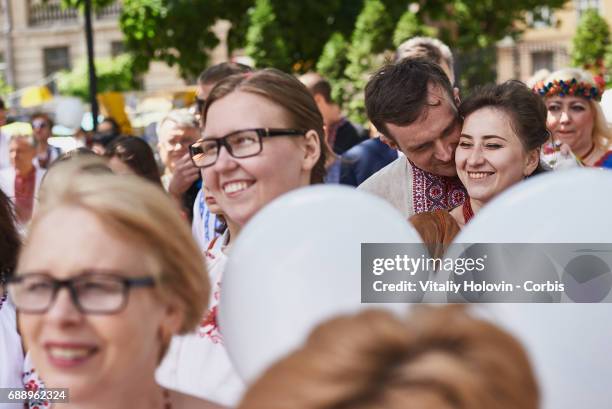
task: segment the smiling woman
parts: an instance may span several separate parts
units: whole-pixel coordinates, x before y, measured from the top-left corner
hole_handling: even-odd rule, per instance
[[[476,90],[462,103],[459,110],[464,122],[458,146],[455,153],[455,160],[458,176],[470,195],[463,205],[448,211],[437,211],[418,214],[409,219],[419,232],[432,255],[441,256],[460,229],[487,203],[498,194],[514,184],[535,173],[540,172],[539,157],[540,146],[548,139],[549,133],[546,127],[546,107],[539,97],[531,92],[523,83],[516,81],[509,81],[499,85],[489,85]]]
[[[213,288],[213,297],[197,333],[174,338],[168,355],[158,371],[158,378],[164,385],[227,405],[235,405],[244,388],[227,355],[217,323],[217,309],[223,272],[228,259],[227,252],[245,224],[266,205],[284,193],[314,183],[322,183],[325,173],[325,160],[323,119],[312,96],[303,84],[292,76],[273,69],[265,69],[256,72],[231,76],[217,84],[208,97],[203,112],[204,127],[201,139],[190,147],[190,153],[194,164],[201,169],[206,187],[227,219],[228,229],[220,238],[212,243],[206,253],[206,260]]]
[[[8,281],[9,293],[17,308],[21,331],[36,369],[46,386],[52,388],[69,388],[70,402],[61,405],[67,408],[169,408],[216,407],[208,402],[162,388],[155,382],[154,371],[167,350],[172,334],[189,332],[197,325],[206,305],[210,287],[199,250],[171,201],[159,188],[136,177],[107,174],[74,175],[68,183],[45,196],[33,221],[14,277]]]
[[[553,149],[562,144],[567,145],[580,161],[586,166],[605,167],[612,168],[612,131],[608,126],[599,103],[605,86],[604,80],[599,77],[594,77],[583,69],[567,68],[552,73],[544,81],[537,83],[533,90],[544,98],[548,112],[547,123],[552,135]]]

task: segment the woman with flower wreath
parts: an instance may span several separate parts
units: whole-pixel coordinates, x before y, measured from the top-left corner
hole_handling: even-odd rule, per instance
[[[608,126],[599,103],[605,88],[605,81],[599,76],[593,76],[584,70],[573,68],[566,68],[552,73],[544,80],[535,85],[534,91],[543,97],[548,111],[547,125],[552,134],[551,139],[548,144],[544,146],[543,154],[553,158],[557,153],[573,154],[582,165],[592,167],[601,167],[612,168],[612,131]]]

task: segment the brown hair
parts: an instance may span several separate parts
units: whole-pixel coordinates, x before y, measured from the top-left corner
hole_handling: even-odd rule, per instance
[[[473,91],[467,99],[463,101],[459,108],[460,117],[465,118],[476,111],[485,108],[493,108],[504,112],[510,119],[510,125],[520,140],[525,152],[540,148],[551,136],[546,126],[547,109],[541,97],[532,92],[524,83],[516,80],[510,80],[500,84],[490,84],[482,86]],[[539,164],[534,173],[544,172]]]
[[[114,157],[124,163],[136,174],[148,180],[161,187],[162,185],[160,174],[154,155],[153,151],[149,145],[142,139],[138,137],[125,136],[121,136],[112,141],[107,148],[104,156],[110,159]]]
[[[274,365],[248,390],[238,409],[379,409],[536,409],[538,405],[538,388],[526,354],[517,340],[491,323],[474,318],[459,306],[434,307],[420,306],[414,308],[409,320],[402,320],[385,311],[370,310],[359,314],[334,319],[316,328],[302,348]]]
[[[440,87],[449,98],[450,104],[454,106],[454,99],[452,86],[446,74],[439,65],[424,58],[418,58],[406,57],[396,64],[390,64],[381,68],[370,78],[365,90],[365,101],[367,116],[375,127],[384,135],[390,139],[394,140],[387,127],[388,123],[400,126],[407,126],[417,121],[429,105],[428,98],[430,85]]]
[[[0,189],[0,279],[2,275],[8,276],[12,275],[17,263],[17,258],[21,243],[19,235],[16,228],[16,219],[9,198]],[[2,294],[0,291],[0,299]]]
[[[216,101],[235,91],[248,92],[265,98],[283,108],[287,114],[289,125],[293,128],[303,130],[313,130],[318,134],[321,154],[311,173],[311,184],[322,183],[325,176],[325,163],[326,157],[325,153],[323,119],[314,99],[305,86],[294,77],[275,69],[263,69],[252,73],[233,75],[218,83],[211,92],[202,113],[202,120],[205,124],[208,111],[211,105]]]

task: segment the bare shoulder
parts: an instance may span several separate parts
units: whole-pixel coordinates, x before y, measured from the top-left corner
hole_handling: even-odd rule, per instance
[[[170,399],[173,404],[173,408],[180,409],[225,409],[226,407],[220,405],[204,399],[176,391],[169,391],[170,395]]]

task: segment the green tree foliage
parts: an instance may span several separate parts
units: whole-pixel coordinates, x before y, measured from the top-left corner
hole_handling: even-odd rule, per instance
[[[125,37],[126,48],[134,57],[135,67],[140,73],[147,70],[151,61],[162,61],[172,66],[177,65],[183,78],[195,78],[209,64],[208,52],[219,44],[219,40],[210,28],[219,19],[225,19],[236,25],[242,20],[252,2],[248,0],[130,0],[124,2],[120,21],[120,25]]]
[[[289,72],[291,71],[291,60],[288,54],[286,43],[283,36],[283,32],[279,24],[272,4],[270,0],[256,0],[255,7],[250,10],[250,25],[247,33],[245,53],[254,60],[257,67],[272,67]]]
[[[0,75],[0,97],[4,98],[6,103],[10,102],[5,99],[7,95],[13,92],[13,88],[9,85],[7,83],[3,75]]]
[[[393,44],[396,48],[405,41],[413,37],[420,36],[436,37],[437,33],[435,28],[427,26],[420,22],[416,14],[408,10],[400,17],[395,29],[393,36]]]
[[[599,74],[610,43],[610,30],[606,20],[599,15],[596,9],[589,9],[583,13],[576,31],[576,34],[573,39],[573,44],[571,54],[572,65],[594,71]]]
[[[348,59],[347,54],[349,45],[342,33],[334,32],[324,47],[321,56],[316,66],[316,71],[328,80],[332,87],[332,99],[340,103],[345,100],[344,89],[344,72],[348,63]]]
[[[367,120],[363,92],[369,76],[381,63],[380,54],[390,47],[389,41],[393,28],[392,21],[383,2],[379,0],[365,0],[363,9],[357,18],[349,47],[347,52],[348,64],[345,70],[345,102],[344,106],[350,119],[356,123],[365,124]]]
[[[84,5],[84,0],[62,0],[62,6],[69,8],[82,8]],[[117,0],[92,0],[92,7],[96,10],[107,6],[112,4]]]
[[[133,58],[129,55],[125,54],[112,58],[101,58],[95,60],[96,72],[98,80],[97,84],[99,92],[115,91],[120,92],[138,89],[139,85],[133,69]],[[75,96],[87,101],[89,98],[88,66],[86,60],[80,60],[71,71],[63,71],[58,74],[57,84],[60,94],[64,95]]]
[[[349,45],[343,34],[339,32],[334,32],[325,45],[316,66],[316,71],[329,80],[335,80],[343,78],[344,71],[348,63],[347,51]]]

